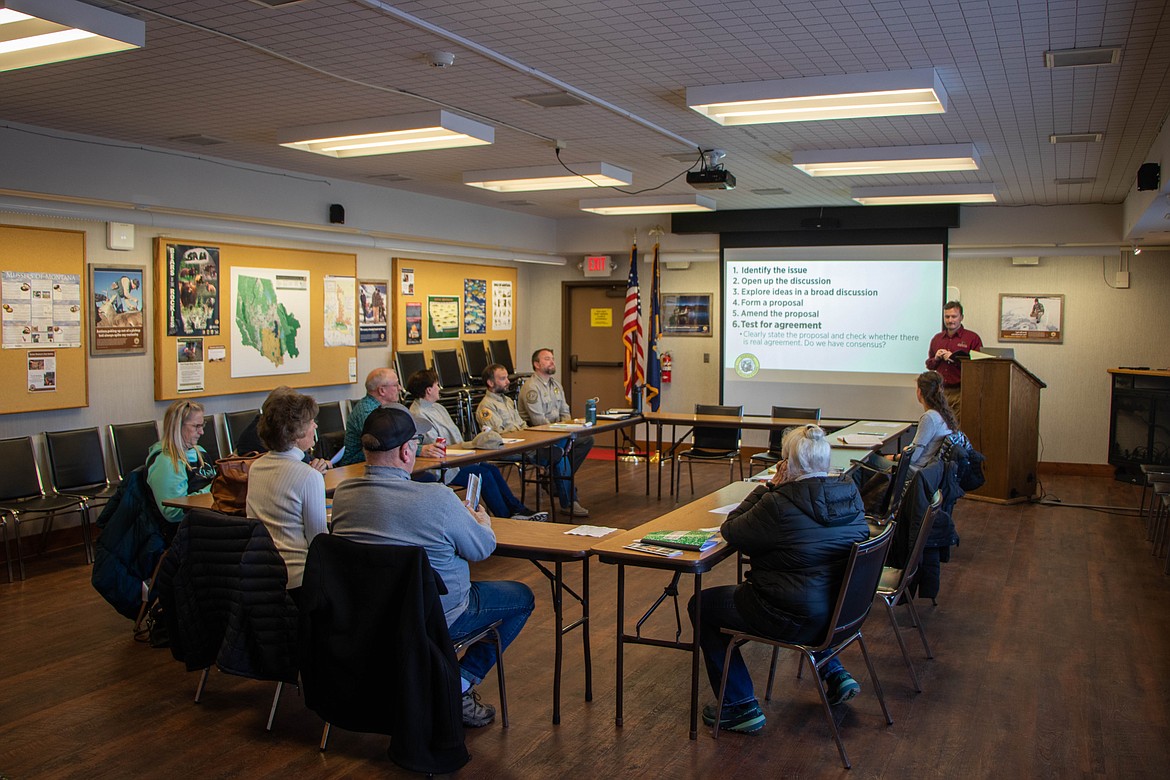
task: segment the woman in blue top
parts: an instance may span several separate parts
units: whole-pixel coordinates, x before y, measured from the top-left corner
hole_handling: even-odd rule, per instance
[[[943,380],[941,375],[934,371],[926,371],[917,376],[916,387],[917,399],[924,409],[924,413],[919,419],[916,433],[911,445],[913,447],[910,464],[912,469],[921,468],[937,455],[947,436],[959,430],[958,423],[943,391]]]
[[[166,499],[198,493],[208,492],[215,473],[214,465],[204,459],[205,451],[197,444],[204,431],[204,410],[202,405],[194,401],[178,400],[171,404],[164,415],[162,438],[149,449],[147,457],[147,480],[160,510],[168,522],[176,524],[183,520],[184,510],[174,507],[166,507],[161,504]]]

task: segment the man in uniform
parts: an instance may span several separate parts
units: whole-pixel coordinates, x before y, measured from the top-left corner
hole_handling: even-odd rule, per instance
[[[962,327],[963,309],[960,301],[949,301],[944,306],[943,316],[944,330],[934,336],[931,341],[927,359],[925,364],[928,370],[936,371],[943,377],[943,391],[957,419],[960,415],[961,363],[958,358],[968,358],[971,351],[981,350],[983,346],[979,335]]]
[[[553,351],[548,348],[539,348],[532,355],[533,373],[520,390],[517,407],[521,416],[528,425],[536,426],[573,420],[561,384],[554,378],[556,367]],[[576,474],[593,445],[592,437],[578,436],[572,443],[569,452],[572,473]],[[578,508],[583,509],[575,500],[573,515],[578,515]]]
[[[513,401],[505,395],[510,385],[507,369],[500,364],[494,363],[487,366],[481,375],[488,390],[477,408],[477,416],[481,429],[490,429],[502,434],[522,430],[528,427]],[[537,450],[529,454],[533,462],[542,466],[552,464],[553,480],[562,509],[572,516],[585,517],[590,513],[576,499],[576,492],[570,481],[572,476],[571,464],[565,456],[566,439],[546,449]]]

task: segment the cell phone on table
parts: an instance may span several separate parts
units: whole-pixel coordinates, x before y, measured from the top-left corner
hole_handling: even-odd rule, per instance
[[[479,508],[480,500],[482,477],[478,474],[473,474],[469,476],[465,493],[465,504],[474,511]]]

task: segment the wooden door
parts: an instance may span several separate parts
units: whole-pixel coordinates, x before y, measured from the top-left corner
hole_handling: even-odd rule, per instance
[[[565,352],[558,357],[558,371],[566,388],[573,416],[583,416],[586,399],[597,397],[599,410],[628,406],[624,394],[624,350],[621,339],[621,333],[625,302],[625,284],[608,282],[598,285],[570,285],[566,286],[565,337]]]

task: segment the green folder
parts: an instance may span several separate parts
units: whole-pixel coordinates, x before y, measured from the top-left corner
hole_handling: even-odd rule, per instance
[[[652,544],[656,544],[680,549],[698,551],[705,551],[717,545],[719,541],[714,538],[718,532],[712,531],[693,530],[677,531],[661,530],[663,531],[653,531],[645,535],[641,541]]]

